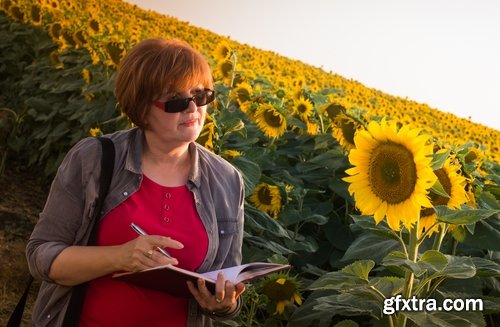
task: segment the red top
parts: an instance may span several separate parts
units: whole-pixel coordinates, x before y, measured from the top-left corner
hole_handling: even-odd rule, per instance
[[[169,253],[179,261],[178,267],[194,271],[199,267],[205,258],[208,247],[208,236],[196,209],[193,196],[186,186],[172,187],[166,187],[158,184],[143,175],[143,181],[138,191],[107,214],[100,224],[97,239],[97,244],[102,246],[123,244],[139,236],[129,225],[133,222],[142,227],[145,232],[151,235],[165,235],[181,242],[184,246],[182,250],[167,249]],[[79,327],[96,326],[146,326],[150,327],[159,326],[185,326],[187,317],[187,299],[176,298],[164,293],[135,286],[129,283],[113,280],[110,275],[93,280],[89,283],[80,321]]]

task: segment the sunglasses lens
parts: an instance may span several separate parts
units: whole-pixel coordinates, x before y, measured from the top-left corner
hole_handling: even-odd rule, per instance
[[[165,102],[165,112],[172,113],[180,112],[186,109],[188,106],[191,99],[189,98],[185,98],[187,99],[178,99],[172,100]]]
[[[164,111],[170,113],[175,113],[183,111],[188,108],[190,101],[194,101],[197,106],[202,106],[210,103],[215,100],[215,92],[207,89],[205,91],[195,94],[192,98],[176,99],[165,102],[164,107]]]
[[[206,90],[204,91],[199,93],[194,96],[194,102],[195,102],[197,106],[202,106],[212,102],[213,100],[214,102],[214,92],[210,90]]]

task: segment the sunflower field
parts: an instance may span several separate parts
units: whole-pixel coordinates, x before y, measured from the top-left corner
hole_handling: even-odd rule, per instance
[[[499,160],[500,132],[411,100],[389,95],[340,76],[273,53],[239,43],[168,16],[144,10],[119,0],[1,0],[0,11],[0,175],[13,157],[48,180],[52,178],[65,153],[80,139],[131,127],[130,122],[121,114],[113,93],[113,75],[122,57],[139,40],[151,37],[177,38],[186,41],[206,56],[213,70],[217,100],[211,107],[198,142],[230,162],[243,173],[246,195],[243,261],[265,261],[291,264],[293,269],[248,285],[241,314],[232,321],[216,322],[221,326],[500,326],[500,169]],[[467,298],[473,307],[456,306],[450,310],[439,310],[448,299],[463,304]],[[402,299],[413,299],[412,306],[402,307]]]

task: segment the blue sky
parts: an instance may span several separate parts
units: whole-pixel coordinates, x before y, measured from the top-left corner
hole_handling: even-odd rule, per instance
[[[302,1],[282,0],[254,0],[250,1],[220,0],[126,0],[141,7],[173,16],[194,26],[201,27],[221,35],[228,36],[233,40],[277,53],[333,72],[389,94],[404,97],[456,115],[493,128],[500,130],[500,91],[500,1],[494,0],[317,0]]]

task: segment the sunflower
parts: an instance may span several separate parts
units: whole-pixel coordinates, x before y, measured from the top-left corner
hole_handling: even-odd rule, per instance
[[[293,277],[286,274],[279,273],[269,276],[262,284],[262,292],[272,301],[276,303],[276,308],[274,314],[282,314],[284,311],[285,305],[295,303],[301,306],[302,300],[299,290],[299,283],[296,278]]]
[[[107,65],[113,67],[117,67],[122,58],[125,53],[125,48],[123,43],[117,42],[109,42],[103,45],[108,59],[106,62]]]
[[[411,129],[407,126],[403,126],[399,131],[394,123],[383,120],[379,123],[373,120],[369,124],[367,130],[361,130],[355,135],[354,140],[356,148],[350,151],[349,160],[354,167],[347,169],[346,173],[352,176],[345,177],[344,180],[349,183],[349,193],[353,195],[358,209],[365,215],[373,215],[377,224],[386,216],[389,227],[394,230],[399,230],[401,221],[409,229],[419,218],[421,207],[433,207],[427,195],[429,188],[433,185],[437,178],[430,165],[433,146],[427,144],[430,135],[420,135],[420,129]]]
[[[232,62],[228,60],[222,60],[217,66],[217,70],[222,77],[225,78],[230,78],[233,70],[234,66]]]
[[[339,114],[344,113],[346,112],[346,108],[343,105],[335,103],[331,103],[323,108],[321,111],[322,112],[326,113],[327,117],[329,118],[331,122],[334,122],[336,118]]]
[[[223,60],[227,60],[231,56],[232,50],[228,43],[226,41],[222,41],[222,42],[218,44],[214,51],[214,56],[218,61]]]
[[[238,85],[232,90],[230,95],[232,100],[236,102],[240,105],[241,105],[251,100],[252,94],[252,87],[249,83],[245,82],[241,82],[243,83],[236,84]]]
[[[286,122],[286,118],[283,114],[270,104],[266,103],[259,105],[256,111],[255,116],[256,123],[265,135],[271,138],[275,138],[283,135],[286,130],[287,126]]]
[[[450,158],[448,158],[440,169],[434,170],[434,172],[448,197],[431,192],[430,195],[431,202],[433,206],[444,205],[451,209],[457,209],[468,200],[466,189],[466,178],[457,172],[462,168],[458,165],[452,164]],[[421,211],[421,217],[419,223],[419,227],[422,233],[432,228],[428,235],[430,236],[439,230],[439,225],[434,225],[437,217],[433,208],[428,208]]]
[[[265,183],[261,183],[256,186],[253,194],[250,197],[250,199],[255,206],[258,209],[266,212],[274,218],[277,219],[277,216],[281,208],[281,195],[280,190],[278,186],[272,185]]]
[[[94,137],[100,136],[104,135],[103,134],[99,127],[95,127],[97,128],[92,128],[89,130],[89,134]]]
[[[91,83],[92,81],[92,74],[87,68],[83,68],[81,73],[82,75],[82,77],[87,85]]]
[[[40,6],[36,4],[33,4],[30,9],[30,20],[32,25],[38,26],[40,25],[42,20],[42,16],[41,12],[42,10]]]
[[[213,141],[214,137],[215,126],[213,121],[211,121],[205,123],[199,136],[196,142],[202,145],[209,150],[213,152],[214,152],[214,145]]]
[[[332,133],[333,137],[337,140],[344,150],[349,151],[355,148],[354,139],[355,135],[358,130],[362,129],[362,125],[356,120],[349,115],[345,113],[339,113],[335,118],[334,122],[332,125]]]
[[[61,36],[62,26],[61,24],[56,22],[57,23],[54,23],[49,26],[49,33],[54,40],[56,40]]]
[[[88,25],[90,30],[94,33],[98,33],[102,30],[102,26],[100,22],[97,20],[93,18],[89,20]]]
[[[229,149],[225,149],[220,155],[226,159],[231,160],[242,155],[241,151],[233,150]]]
[[[294,113],[298,115],[303,121],[307,121],[309,116],[311,115],[314,107],[312,103],[309,99],[305,99],[302,95],[299,99],[294,101],[294,105],[293,109]]]

